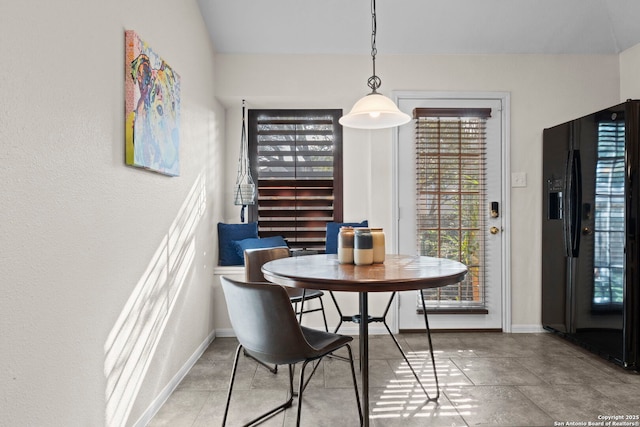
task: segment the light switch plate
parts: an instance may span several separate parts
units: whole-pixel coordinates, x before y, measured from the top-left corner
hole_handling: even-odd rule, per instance
[[[526,187],[527,185],[527,176],[525,172],[513,172],[512,175],[511,184],[512,182],[512,187]]]

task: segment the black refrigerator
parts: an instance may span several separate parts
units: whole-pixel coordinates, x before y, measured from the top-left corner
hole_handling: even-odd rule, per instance
[[[542,321],[543,327],[629,369],[640,369],[640,276],[639,240],[640,192],[640,101],[628,101],[622,104],[543,130],[543,210],[542,233]]]

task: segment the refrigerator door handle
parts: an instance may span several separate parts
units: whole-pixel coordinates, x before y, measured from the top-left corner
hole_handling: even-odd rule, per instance
[[[581,178],[580,155],[579,149],[569,151],[566,165],[565,186],[565,193],[567,197],[563,198],[564,208],[565,214],[563,224],[563,237],[566,257],[577,257],[579,252],[581,225],[581,199],[582,191]]]
[[[572,181],[572,187],[570,197],[572,206],[571,219],[571,227],[572,257],[578,257],[579,255],[580,248],[582,213],[582,184],[581,163],[580,150],[573,150]]]
[[[562,200],[563,205],[562,209],[564,213],[563,217],[562,226],[563,245],[566,257],[571,257],[571,252],[572,244],[570,231],[571,227],[572,210],[571,209],[571,190],[573,186],[573,176],[572,172],[573,168],[573,149],[568,152],[567,160],[565,166],[565,180],[564,185],[565,187],[563,192],[566,196]]]

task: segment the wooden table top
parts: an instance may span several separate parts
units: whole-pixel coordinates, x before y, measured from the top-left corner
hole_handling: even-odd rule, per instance
[[[336,255],[313,255],[284,258],[268,262],[261,268],[266,280],[286,286],[334,291],[365,292],[380,292],[414,290],[445,286],[460,282],[467,273],[467,267],[462,263],[446,259],[421,256],[399,255],[386,254],[385,263],[362,266],[350,264],[340,264]]]

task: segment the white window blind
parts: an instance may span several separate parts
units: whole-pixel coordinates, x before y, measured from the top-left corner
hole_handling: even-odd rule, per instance
[[[425,291],[424,296],[428,309],[473,311],[486,312],[486,296],[484,280],[485,252],[485,219],[487,207],[486,194],[486,120],[490,117],[491,109],[420,108],[413,111],[416,122],[415,142],[417,227],[416,242],[419,254],[456,260],[465,264],[469,271],[464,281],[457,284]],[[421,310],[422,306],[418,292],[417,309]]]

